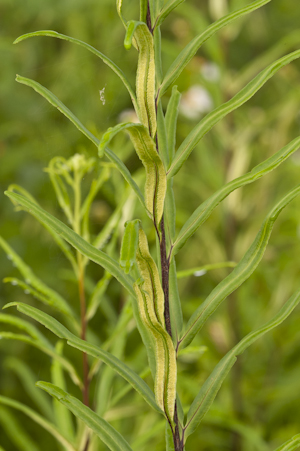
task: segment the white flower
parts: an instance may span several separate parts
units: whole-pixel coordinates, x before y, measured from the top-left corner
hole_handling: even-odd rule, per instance
[[[186,117],[190,119],[196,119],[200,118],[202,114],[211,111],[213,107],[213,102],[211,97],[209,93],[205,88],[200,85],[193,85],[187,92],[183,93],[180,104],[180,112]]]

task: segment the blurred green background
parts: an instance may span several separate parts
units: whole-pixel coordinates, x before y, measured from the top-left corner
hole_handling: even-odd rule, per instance
[[[123,45],[124,31],[113,0],[0,0],[0,233],[39,276],[77,306],[76,292],[68,277],[67,263],[51,238],[33,218],[24,213],[17,213],[3,193],[12,182],[21,185],[37,198],[42,206],[56,216],[62,218],[48,175],[44,170],[53,156],[71,157],[75,152],[96,157],[96,149],[63,116],[32,90],[14,81],[16,73],[38,81],[53,92],[98,136],[121,120],[119,116],[131,107],[130,98],[118,78],[99,59],[74,45],[50,38],[36,38],[12,46],[13,40],[23,33],[43,29],[51,29],[80,39],[96,47],[120,66],[134,84],[137,56],[135,50],[125,51]],[[187,443],[187,450],[271,451],[300,430],[300,345],[299,308],[284,324],[251,347],[238,361],[201,426]],[[278,73],[245,105],[222,121],[204,138],[175,179],[178,231],[198,205],[226,182],[246,172],[299,135],[300,114],[300,64],[294,62]],[[272,0],[268,5],[223,30],[204,45],[178,80],[178,87],[183,93],[177,138],[178,145],[205,112],[229,99],[263,68],[279,57],[300,47],[300,9],[294,0]],[[194,343],[199,350],[180,359],[178,389],[185,407],[191,403],[203,382],[219,360],[241,337],[270,318],[299,286],[300,252],[300,200],[296,199],[279,217],[262,263],[249,280],[230,297],[213,316]],[[181,270],[229,260],[238,262],[252,241],[268,211],[290,189],[299,183],[300,154],[296,154],[277,169],[259,181],[231,195],[189,241],[177,258],[177,269]],[[162,28],[163,65],[166,70],[179,52],[192,38],[224,13],[246,5],[248,0],[186,0],[165,22]],[[164,450],[164,432],[161,421],[137,396],[131,393],[107,413],[112,423],[139,451],[146,450],[149,444],[157,451]],[[35,407],[16,370],[13,359],[21,356],[37,380],[49,380],[50,359],[36,350],[18,342],[3,341],[0,345],[0,393]],[[47,433],[20,414],[0,406],[0,444],[7,451],[30,449],[16,441],[16,431],[21,430],[43,451],[61,449]],[[185,322],[213,288],[230,270],[218,269],[197,277],[181,278],[179,284]],[[114,175],[103,187],[92,209],[91,222],[94,234],[101,230],[115,208],[123,183]],[[91,327],[103,342],[113,329],[122,304],[117,285],[112,284],[108,298]],[[124,350],[124,360],[139,372],[146,363],[146,357],[133,325]],[[18,288],[0,282],[0,306],[13,301],[36,303]],[[133,171],[140,166],[126,138],[117,138],[113,149]],[[0,279],[19,274],[0,250]],[[124,14],[127,19],[138,18],[138,0],[124,1]],[[95,282],[103,272],[91,264],[90,277]],[[68,350],[68,355],[81,367],[78,352]],[[124,383],[116,377],[114,395]],[[80,396],[68,381],[70,392]],[[105,105],[98,92],[104,89]],[[2,331],[12,329],[1,324]],[[150,237],[154,240],[154,233],[149,229]]]

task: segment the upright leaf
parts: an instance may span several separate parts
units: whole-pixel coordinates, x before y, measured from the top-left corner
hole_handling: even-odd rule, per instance
[[[191,41],[181,52],[172,64],[167,73],[159,90],[159,99],[170,86],[178,77],[205,41],[206,41],[218,31],[238,18],[255,10],[270,2],[272,0],[258,0],[241,9],[229,14],[210,25],[205,31]]]
[[[137,100],[139,111],[139,119],[144,126],[149,129],[150,135],[154,138],[156,131],[156,120],[155,97],[155,61],[153,37],[147,26],[144,22],[129,21],[127,25],[127,32],[124,43],[126,49],[130,49],[133,37],[136,39],[139,54],[136,81],[136,88]]]
[[[120,265],[127,275],[132,268],[135,262],[136,258],[136,253],[138,245],[138,238],[139,234],[140,220],[135,220],[131,221],[127,221],[125,225],[125,229],[124,234],[122,240],[120,258]]]
[[[187,415],[187,420],[185,428],[185,439],[197,428],[205,414],[209,409],[225,378],[228,373],[236,361],[237,356],[241,354],[254,342],[268,332],[282,323],[291,313],[300,302],[300,290],[298,290],[283,306],[277,314],[272,319],[256,330],[250,333],[245,337],[230,351],[222,358],[215,368],[212,373],[203,385],[191,406]],[[296,448],[282,448],[277,449],[279,450],[285,451]]]
[[[200,122],[189,134],[185,139],[179,148],[176,154],[173,162],[168,172],[168,177],[172,177],[177,173],[192,151],[203,137],[211,128],[228,114],[238,108],[250,99],[270,78],[278,72],[278,70],[296,59],[300,58],[300,49],[276,61],[261,72],[236,95],[226,103],[221,105],[204,117]]]
[[[181,347],[186,347],[194,338],[208,318],[217,308],[225,298],[239,287],[243,282],[249,278],[260,262],[263,256],[269,240],[275,221],[280,213],[300,192],[300,185],[288,193],[270,212],[262,224],[261,228],[252,244],[244,256],[239,263],[228,276],[219,283],[212,291],[206,299],[194,313],[188,322],[186,329],[180,341]]]
[[[181,96],[180,92],[178,91],[177,86],[173,86],[172,90],[172,94],[168,104],[165,119],[167,134],[169,157],[170,162],[172,163],[175,154],[176,136],[177,121],[179,109],[179,104]]]
[[[154,24],[154,29],[155,29],[160,26],[168,15],[178,6],[186,0],[168,0],[159,13],[159,14],[156,19],[155,26]]]

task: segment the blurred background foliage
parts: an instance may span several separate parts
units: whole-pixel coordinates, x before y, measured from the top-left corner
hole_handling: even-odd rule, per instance
[[[3,192],[12,182],[23,186],[51,213],[63,219],[47,173],[43,170],[54,156],[70,157],[75,153],[96,157],[95,148],[57,111],[30,89],[13,81],[16,73],[36,80],[52,91],[98,136],[131,113],[130,98],[118,78],[96,57],[69,43],[49,38],[37,38],[12,46],[13,40],[21,34],[41,29],[51,29],[83,40],[97,48],[117,63],[134,83],[137,56],[134,49],[128,52],[123,47],[124,30],[116,12],[114,0],[0,0],[0,187],[0,233],[44,281],[62,294],[78,309],[77,291],[72,281],[67,262],[48,233],[29,215],[16,212]],[[188,441],[187,450],[270,451],[300,431],[300,333],[298,308],[284,324],[251,347],[237,362],[201,427]],[[226,182],[246,172],[282,147],[299,134],[300,64],[295,61],[278,73],[246,104],[223,120],[202,140],[174,181],[177,206],[177,224],[178,230],[198,205]],[[227,100],[270,62],[300,46],[300,10],[293,0],[273,0],[269,4],[223,30],[205,44],[178,80],[179,90],[183,92],[177,138],[178,145],[206,111]],[[178,390],[185,406],[189,405],[216,363],[241,337],[271,317],[299,286],[300,252],[300,200],[295,200],[279,217],[262,263],[249,280],[225,301],[193,343],[195,351],[180,358]],[[178,271],[228,260],[238,262],[256,234],[264,217],[278,199],[299,182],[300,154],[296,154],[280,167],[262,179],[234,193],[219,207],[177,256]],[[124,386],[124,381],[115,376],[113,390],[109,382],[104,416],[129,440],[135,450],[144,451],[150,443],[153,450],[164,450],[164,424],[132,391],[113,406],[111,400]],[[163,65],[166,70],[182,48],[211,22],[226,13],[250,3],[244,0],[186,0],[165,22],[162,28]],[[29,390],[31,380],[50,380],[50,359],[39,351],[19,342],[3,341],[0,345],[0,393],[38,409]],[[60,448],[49,435],[20,413],[0,406],[0,444],[7,451],[36,449],[51,450]],[[225,268],[179,279],[179,284],[185,321],[210,291],[230,270]],[[122,179],[113,171],[92,205],[91,228],[94,235],[102,229],[116,207],[124,188]],[[115,283],[111,283],[91,327],[101,344],[112,333],[124,301],[124,294]],[[129,321],[122,346],[123,359],[137,371],[142,371],[147,364],[144,350],[133,323]],[[133,172],[141,166],[126,137],[118,137],[113,144],[113,149]],[[36,301],[16,287],[0,283],[0,306],[12,301],[27,302],[34,306]],[[0,255],[0,279],[18,274],[1,250]],[[124,1],[124,14],[127,19],[138,17],[138,1]],[[90,284],[95,284],[102,274],[100,267],[90,264],[88,270]],[[66,354],[75,361],[80,371],[81,359],[78,352],[66,348]],[[68,380],[68,391],[80,396]],[[132,215],[137,218],[140,213],[138,205]],[[24,374],[30,370],[27,388]],[[148,229],[154,245],[154,232]],[[25,368],[16,362],[21,357]],[[2,324],[0,330],[12,330]],[[103,90],[105,103],[98,92]]]

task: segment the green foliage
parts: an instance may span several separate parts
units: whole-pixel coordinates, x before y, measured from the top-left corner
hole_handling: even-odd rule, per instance
[[[0,413],[0,449],[89,451],[120,450],[146,450],[150,443],[156,450],[228,449],[246,451],[291,450],[299,448],[298,408],[294,396],[299,389],[298,328],[297,313],[288,318],[299,303],[298,264],[299,195],[297,117],[299,108],[298,31],[286,34],[285,17],[297,15],[288,0],[279,5],[269,0],[245,1],[209,0],[207,10],[192,0],[147,0],[89,2],[46,4],[58,19],[36,20],[45,30],[27,33],[14,40],[18,64],[23,61],[25,71],[44,82],[17,75],[16,81],[33,89],[49,103],[36,103],[38,113],[32,114],[32,97],[11,130],[18,130],[17,146],[12,140],[6,160],[12,169],[0,169],[4,182],[15,180],[5,193],[22,216],[22,223],[15,226],[13,218],[1,230],[0,247],[15,267],[12,271],[3,264],[5,307],[14,306],[30,320],[6,313],[0,314],[0,336],[5,370],[1,380]],[[24,42],[28,37],[57,37],[53,40],[34,40],[35,48]],[[48,202],[51,184],[57,201],[54,207]],[[0,132],[10,137],[16,132],[0,126]],[[40,5],[33,1],[26,11],[28,15]],[[44,53],[55,61],[49,70]],[[67,35],[46,29],[50,27],[65,30]],[[51,156],[43,177],[39,171]],[[48,234],[36,229],[36,218]],[[18,102],[20,106],[24,93],[20,86]],[[9,106],[4,102],[3,112],[9,116]],[[251,344],[255,349],[240,357]],[[60,122],[59,112],[70,121]],[[64,83],[63,68],[70,74]],[[38,158],[38,170],[30,172]],[[137,64],[135,74],[127,69]],[[272,334],[253,344],[271,330]],[[96,48],[84,41],[95,41]],[[71,110],[80,110],[79,118]]]

